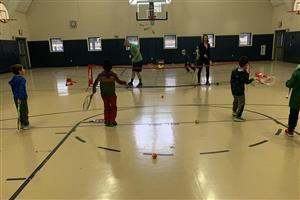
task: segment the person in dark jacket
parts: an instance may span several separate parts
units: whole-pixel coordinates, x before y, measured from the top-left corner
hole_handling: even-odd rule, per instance
[[[239,60],[239,67],[233,70],[231,74],[231,89],[234,100],[233,103],[233,111],[232,116],[234,117],[234,121],[241,122],[247,121],[242,117],[242,115],[245,104],[245,84],[249,84],[253,82],[254,80],[253,78],[249,79],[249,69],[250,67],[248,59],[246,56],[242,56]]]
[[[11,69],[14,75],[12,78],[9,82],[9,84],[11,87],[14,99],[15,104],[17,109],[20,108],[20,114],[19,118],[21,126],[21,129],[29,129],[28,110],[28,105],[27,101],[28,97],[26,90],[26,80],[23,76],[25,75],[25,71],[24,67],[20,64],[16,64],[11,66]]]
[[[95,94],[98,83],[100,82],[100,89],[101,95],[104,105],[104,117],[105,125],[110,127],[118,125],[117,124],[116,120],[117,112],[117,97],[115,91],[115,81],[119,83],[119,84],[126,85],[126,82],[119,79],[117,75],[113,72],[111,71],[112,67],[111,61],[107,60],[104,63],[103,67],[104,71],[103,71],[99,74],[94,82],[93,87],[93,94]]]
[[[297,125],[298,118],[300,107],[300,65],[298,65],[292,75],[290,79],[286,82],[286,86],[290,89],[292,90],[291,93],[291,95],[289,103],[290,111],[288,125],[288,129],[285,130],[286,135],[291,137],[294,135],[294,131]]]
[[[190,58],[186,50],[187,49],[182,49],[182,55],[184,56],[185,68],[187,72],[190,72],[190,68],[189,70],[190,67],[194,72],[196,70],[194,69],[196,68],[192,67]]]
[[[199,47],[199,58],[197,63],[198,71],[198,84],[202,83],[201,82],[201,72],[204,65],[206,69],[206,85],[210,85],[209,79],[210,73],[210,66],[209,66],[211,61],[210,48],[209,40],[207,35],[203,35],[203,39],[202,42]]]

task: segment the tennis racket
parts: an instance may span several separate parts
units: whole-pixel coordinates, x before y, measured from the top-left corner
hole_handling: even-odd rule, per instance
[[[83,110],[86,111],[89,109],[93,96],[93,94],[90,94],[86,96],[83,103]]]
[[[285,98],[288,99],[289,99],[289,98],[291,94],[292,90],[293,89],[289,88],[288,93]]]

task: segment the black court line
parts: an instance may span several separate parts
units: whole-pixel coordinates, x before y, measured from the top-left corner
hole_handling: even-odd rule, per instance
[[[64,135],[68,133],[66,132],[57,132],[54,134],[59,135]]]
[[[48,155],[38,166],[31,174],[30,176],[26,178],[26,179],[16,191],[9,199],[10,200],[15,200],[18,196],[30,182],[35,176],[43,167],[56,152],[62,145],[70,136],[72,134],[82,121],[85,121],[91,118],[101,115],[103,115],[103,113],[101,113],[87,118],[81,121],[74,125],[74,126],[63,138],[55,147]]]
[[[35,176],[43,167],[55,153],[70,136],[80,124],[81,123],[88,120],[98,116],[103,115],[103,113],[95,115],[94,115],[82,120],[73,126],[73,127],[63,138],[50,153],[38,166],[32,173],[22,184],[16,191],[9,199],[9,200],[13,200],[17,198],[18,196],[29,183]],[[227,109],[231,109],[231,104],[177,104],[173,105],[160,105],[142,106],[124,107],[123,106],[124,110],[135,109],[143,108],[160,107],[178,107],[191,106],[189,107],[196,106],[203,106],[219,108]],[[245,110],[245,111],[255,113],[265,117],[271,119],[276,123],[286,127],[286,125],[285,125],[274,118],[265,114],[254,111],[249,110]],[[225,151],[211,152],[204,152],[200,154],[222,153],[225,152],[229,152],[229,150],[223,150]],[[82,110],[79,111],[63,112],[57,114],[65,113],[78,112],[82,112]],[[39,116],[43,116],[55,114],[55,113],[51,113],[53,114],[36,115]],[[11,120],[9,119],[3,119],[2,121]],[[222,105],[228,105],[227,107],[225,106],[219,106]],[[298,132],[294,132],[299,135],[300,135]],[[121,151],[115,150],[119,153]],[[113,150],[111,149],[106,149],[109,150]],[[284,105],[280,105],[278,106],[282,106]],[[250,105],[252,104],[247,104]],[[273,106],[275,105],[270,105]],[[93,109],[96,110],[98,109]],[[12,118],[15,119],[17,118]]]
[[[282,131],[282,129],[278,129],[276,133],[274,134],[277,136],[279,136]]]
[[[232,104],[183,104],[181,105],[157,105],[158,106],[156,107],[167,106],[169,107],[174,106],[205,106],[210,107],[223,106],[221,105],[226,106],[224,105],[232,106]],[[83,112],[82,109],[81,110],[69,111],[58,112],[52,113],[40,114],[36,115],[32,115],[28,116],[31,118],[36,117],[50,116],[53,115],[64,114],[75,113],[79,112]],[[288,107],[288,105],[276,104],[247,104],[247,106],[260,106],[277,107]],[[125,107],[121,107],[117,110],[119,111],[123,108],[129,109],[153,107],[156,106],[156,105],[148,106],[141,106]],[[18,119],[15,117],[14,118],[10,118],[2,119],[0,121],[5,121],[14,120]],[[104,110],[102,109],[91,109],[86,112],[101,110]]]
[[[201,155],[210,154],[224,153],[229,152],[229,150],[220,150],[222,151],[218,151],[204,152],[200,153]]]
[[[268,140],[264,140],[250,145],[248,146],[250,147],[254,147],[264,143],[268,142]]]
[[[110,151],[118,152],[122,152],[119,150],[113,149],[105,147],[98,147],[98,148]]]
[[[85,143],[87,142],[78,136],[74,137],[79,141],[83,143]]]
[[[159,153],[155,153],[159,156],[174,156],[174,154],[169,154]],[[143,155],[150,155],[151,157],[152,153],[143,153]]]
[[[26,178],[7,178],[6,181],[17,181],[26,180]]]

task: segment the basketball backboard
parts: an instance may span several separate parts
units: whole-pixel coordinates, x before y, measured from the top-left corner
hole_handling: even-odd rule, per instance
[[[164,20],[168,20],[168,18],[167,5],[172,1],[168,0],[145,0],[143,1],[137,1],[136,4],[137,7],[136,18],[137,21],[147,21]]]

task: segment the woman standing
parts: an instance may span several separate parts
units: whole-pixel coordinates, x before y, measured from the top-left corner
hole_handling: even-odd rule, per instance
[[[210,85],[209,79],[210,71],[210,66],[209,66],[211,61],[210,50],[210,46],[209,42],[208,37],[207,35],[203,35],[203,37],[201,45],[199,47],[199,59],[197,63],[197,67],[199,68],[198,73],[198,84],[202,83],[201,82],[201,72],[204,65],[206,69],[206,85]]]

